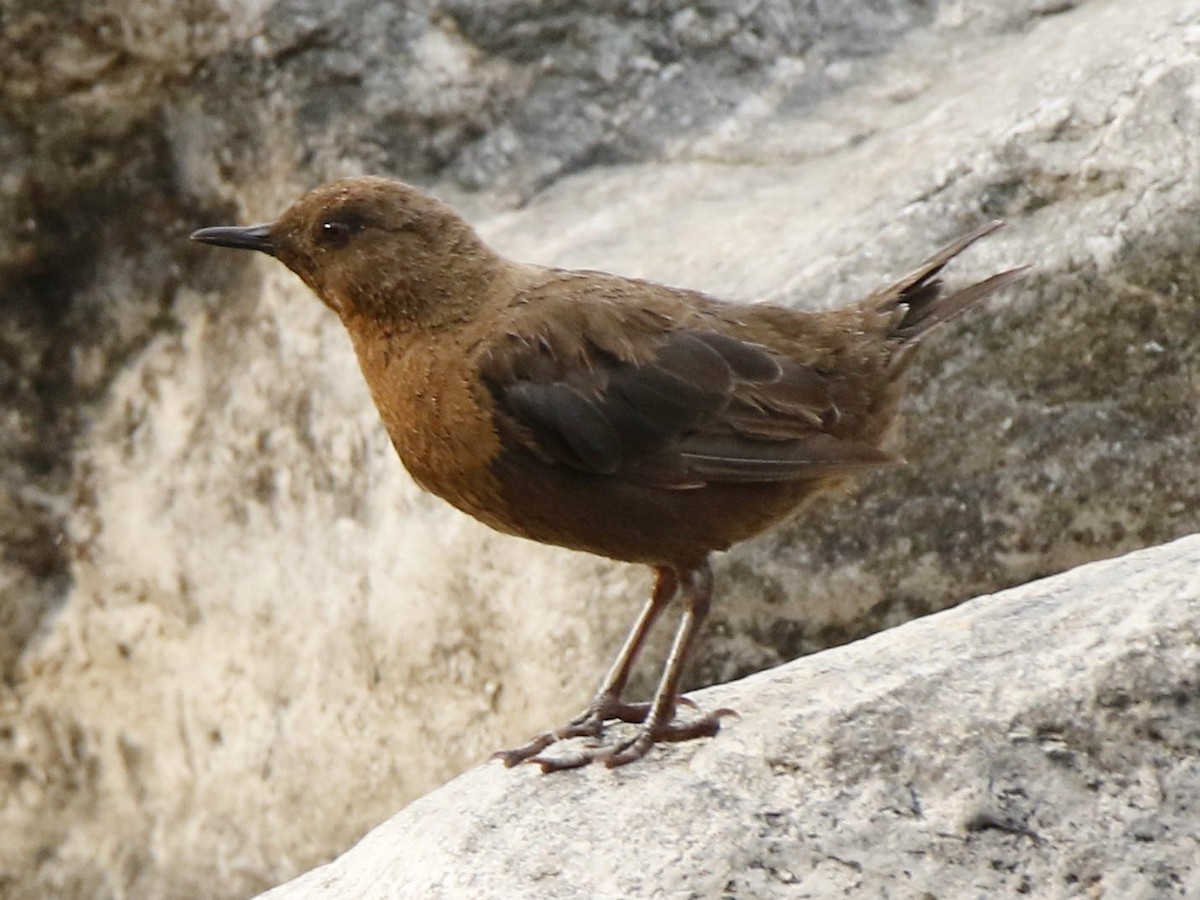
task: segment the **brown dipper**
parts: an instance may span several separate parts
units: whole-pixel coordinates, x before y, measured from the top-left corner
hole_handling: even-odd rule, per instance
[[[351,178],[312,190],[270,225],[202,228],[190,237],[200,242],[266,252],[290,268],[339,316],[349,333],[371,393],[402,462],[419,485],[501,532],[652,567],[657,577],[653,592],[590,706],[566,726],[496,755],[510,766],[529,759],[549,771],[600,761],[611,767],[641,758],[655,743],[715,735],[726,709],[676,722],[680,676],[713,592],[709,557],[790,517],[811,496],[853,475],[893,461],[880,447],[897,410],[902,376],[919,341],[934,328],[1020,276],[1024,269],[1013,269],[947,295],[935,277],[949,260],[1001,224],[988,222],[941,250],[911,274],[846,309],[806,313],[768,304],[734,305],[695,292],[593,271],[572,271],[510,262],[491,250],[452,208],[404,183],[376,178]],[[649,628],[676,595],[683,615],[652,702],[627,704],[620,697]],[[610,719],[641,724],[632,740],[544,756],[551,743],[573,737],[599,738]]]

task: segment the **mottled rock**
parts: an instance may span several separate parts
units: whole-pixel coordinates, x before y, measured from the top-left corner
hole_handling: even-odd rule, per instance
[[[984,217],[1005,216],[1011,226],[955,263],[954,280],[1029,261],[1036,275],[928,344],[896,446],[912,461],[722,559],[714,619],[695,662],[694,684],[728,679],[1008,585],[1200,529],[1198,320],[1200,15],[1188,1],[826,4],[471,3],[43,1],[12,0],[0,12],[0,441],[0,893],[15,897],[244,896],[332,856],[401,805],[506,745],[560,720],[586,699],[649,585],[643,573],[494,535],[413,488],[392,456],[338,324],[269,259],[232,263],[184,240],[194,226],[271,216],[300,190],[332,175],[370,170],[419,180],[461,205],[496,244],[518,258],[638,274],[745,300],[767,297],[816,307],[851,301]]]
[[[1200,891],[1195,861],[1195,810],[1200,788],[1200,535],[967,602],[955,609],[695,695],[704,706],[734,706],[743,714],[714,739],[658,748],[644,766],[544,776],[534,767],[480,766],[410,805],[338,859],[266,894],[262,900],[371,900],[437,897],[502,898],[532,896],[563,898],[684,896],[693,898],[1094,896],[1189,897]]]

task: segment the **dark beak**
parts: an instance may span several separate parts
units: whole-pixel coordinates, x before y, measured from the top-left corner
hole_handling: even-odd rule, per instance
[[[191,240],[223,247],[256,250],[275,256],[275,247],[272,241],[270,223],[245,227],[231,226],[221,226],[204,228],[196,231],[190,235]]]

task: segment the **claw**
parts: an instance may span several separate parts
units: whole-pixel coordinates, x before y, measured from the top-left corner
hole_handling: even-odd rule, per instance
[[[591,749],[586,749],[555,757],[536,756],[530,759],[530,763],[539,765],[543,773],[548,773],[584,767],[590,764],[595,759],[595,751]]]
[[[497,751],[491,755],[490,759],[497,759],[503,761],[505,766],[510,768],[522,762],[534,757],[558,739],[554,733],[546,732],[536,737],[526,744],[513,749]]]
[[[624,765],[642,758],[654,746],[654,740],[646,732],[642,732],[636,738],[608,751],[597,759],[610,769]]]

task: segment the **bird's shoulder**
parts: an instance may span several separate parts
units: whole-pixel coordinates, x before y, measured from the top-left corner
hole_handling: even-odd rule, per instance
[[[698,292],[676,289],[654,283],[585,270],[536,269],[507,299],[503,309],[489,318],[489,327],[478,348],[476,356],[490,377],[504,379],[508,364],[532,363],[541,366],[552,360],[559,375],[578,365],[588,367],[606,358],[638,364],[652,357],[656,347],[678,329],[700,327],[720,302]]]

